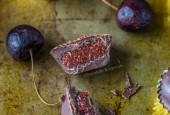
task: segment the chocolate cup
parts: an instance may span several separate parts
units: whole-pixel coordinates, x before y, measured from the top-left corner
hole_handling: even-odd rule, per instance
[[[56,47],[52,49],[50,53],[53,57],[58,63],[65,72],[69,74],[76,74],[87,71],[102,67],[108,64],[110,60],[110,49],[112,38],[113,37],[109,34],[98,34],[100,35],[83,36],[74,41],[65,43]],[[62,56],[63,56],[65,52],[69,52],[75,50],[79,48],[84,44],[82,43],[89,42],[95,42],[97,40],[101,40],[106,47],[106,53],[101,57],[100,57],[97,59],[90,61],[87,63],[79,65],[80,66],[69,68],[71,67],[65,67],[63,64]]]
[[[65,91],[65,98],[62,103],[62,108],[61,115],[79,115],[78,110],[79,106],[78,108],[77,98],[77,95],[80,93],[82,93],[74,88],[75,87],[68,86]],[[94,104],[89,96],[88,96],[86,100],[87,102],[85,103],[87,103],[91,106],[92,110],[90,114],[88,115],[101,115],[101,114],[98,109]]]
[[[74,102],[76,102],[75,97],[78,93],[78,91],[77,93],[74,87],[69,87],[69,85],[66,89],[65,94],[65,98],[62,104],[62,111],[61,115],[75,115],[77,111],[76,109],[78,108],[77,104]]]
[[[161,75],[161,79],[157,82],[159,82],[158,86],[158,90],[159,89],[157,93],[158,93],[158,97],[160,101],[160,102],[163,106],[163,107],[167,109],[168,112],[170,112],[170,68],[169,66],[168,70],[164,70],[164,73],[165,74]]]

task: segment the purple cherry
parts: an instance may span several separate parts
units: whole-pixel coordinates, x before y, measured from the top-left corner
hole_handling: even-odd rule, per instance
[[[117,10],[116,15],[116,21],[118,25],[122,30],[129,31],[135,31],[143,29],[150,25],[150,22],[151,24],[153,18],[153,14],[149,4],[144,0],[124,0],[119,7],[120,8],[117,8],[109,3],[105,0],[101,0],[105,3],[111,7],[112,9]]]
[[[33,55],[34,55],[39,52],[39,51],[42,47],[44,42],[44,39],[41,33],[40,32],[40,31],[33,27],[28,25],[21,25],[17,26],[10,30],[11,31],[7,34],[6,41],[6,45],[8,53],[12,56],[11,57],[15,59],[16,60],[25,60],[29,58],[30,58],[29,50],[31,49],[33,53]]]

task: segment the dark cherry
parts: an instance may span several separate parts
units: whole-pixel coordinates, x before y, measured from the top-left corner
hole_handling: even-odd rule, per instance
[[[8,53],[12,56],[11,57],[15,59],[16,60],[25,60],[29,58],[30,58],[29,50],[32,50],[33,55],[34,55],[42,48],[44,41],[44,39],[41,33],[40,32],[40,31],[33,27],[29,25],[20,25],[15,27],[7,34],[6,41],[6,45]]]
[[[153,15],[152,16],[152,12],[149,4],[144,0],[124,0],[120,6],[116,14],[116,21],[120,28],[126,31],[133,31],[145,28],[146,27],[151,23]]]
[[[149,4],[144,0],[124,0],[119,7],[120,8],[117,8],[109,3],[105,0],[101,0],[105,3],[112,8],[112,9],[117,10],[116,17],[116,21],[119,27],[124,30],[127,31],[133,31],[140,30],[146,27],[152,22],[153,14]]]
[[[33,27],[29,25],[21,25],[14,27],[7,35],[6,41],[6,45],[8,53],[10,54],[12,58],[14,58],[16,60],[25,60],[29,58],[31,58],[31,75],[33,79],[33,83],[36,93],[41,101],[45,104],[49,106],[58,106],[59,103],[60,105],[60,101],[58,101],[55,103],[49,103],[44,100],[41,96],[39,92],[38,87],[39,83],[36,82],[35,77],[34,68],[33,55],[34,55],[39,52],[39,51],[42,47],[44,43],[44,39],[40,31]]]

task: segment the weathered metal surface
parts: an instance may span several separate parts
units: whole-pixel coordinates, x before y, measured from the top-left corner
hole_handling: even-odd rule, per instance
[[[104,4],[99,0],[57,0],[59,1],[51,0],[1,0],[0,3],[0,79],[0,113],[5,114],[60,114],[60,108],[49,107],[43,104],[38,98],[34,90],[32,80],[29,75],[30,71],[30,61],[16,61],[10,58],[6,51],[5,38],[8,31],[13,27],[20,24],[29,24],[40,30],[44,35],[46,42],[40,53],[34,58],[35,64],[35,71],[41,81],[40,90],[41,95],[49,102],[54,102],[58,99],[59,95],[63,93],[64,89],[67,85],[65,79],[67,76],[50,55],[49,53],[52,48],[57,45],[76,38],[84,34],[88,34],[109,33],[113,35],[113,39],[111,51],[111,62],[105,67],[78,75],[71,76],[71,83],[79,90],[88,90],[94,101],[99,107],[104,115],[107,107],[113,110],[119,115],[149,115],[153,113],[152,109],[156,100],[156,90],[157,81],[162,73],[162,71],[170,65],[170,12],[170,1],[166,0],[163,2],[160,0],[148,0],[155,14],[153,24],[143,32],[135,33],[128,33],[119,29],[115,22],[115,12]],[[136,94],[132,96],[130,100],[126,100],[118,96],[114,96],[111,92],[114,88],[120,94],[123,90],[125,86],[125,72],[129,72],[133,83],[138,83],[143,86]],[[112,1],[112,3],[118,6],[121,1]]]

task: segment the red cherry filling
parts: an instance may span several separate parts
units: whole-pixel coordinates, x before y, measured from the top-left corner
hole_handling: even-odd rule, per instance
[[[94,109],[90,104],[88,100],[88,92],[83,92],[79,93],[77,97],[78,111],[78,115],[94,115],[94,114],[93,110],[94,112],[93,108]]]
[[[63,65],[66,67],[77,67],[78,65],[82,65],[86,63],[90,63],[89,62],[99,58],[103,56],[104,55],[105,55],[107,47],[101,42],[97,43],[91,44],[88,44],[84,45],[75,50],[67,52],[65,52],[62,59],[63,61]]]

